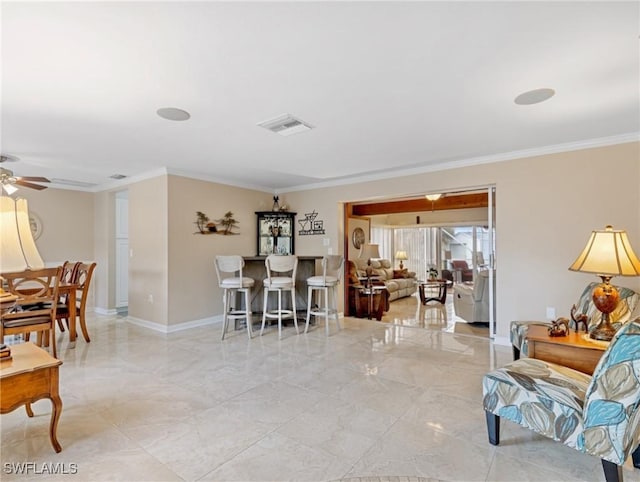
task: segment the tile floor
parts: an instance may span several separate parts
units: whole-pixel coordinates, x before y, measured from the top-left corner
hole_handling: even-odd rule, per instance
[[[251,481],[543,481],[604,480],[600,462],[505,421],[499,448],[487,442],[481,399],[483,373],[512,359],[509,347],[493,346],[489,338],[456,333],[447,323],[430,320],[412,326],[349,318],[343,320],[343,330],[326,337],[322,326],[304,335],[287,326],[279,342],[275,328],[249,341],[245,331],[236,331],[220,342],[220,325],[163,335],[128,323],[124,317],[93,316],[88,322],[93,341],[88,345],[80,338],[73,349],[60,334],[62,414],[57,435],[64,449],[56,455],[48,440],[49,401],[34,403],[35,418],[27,419],[23,408],[1,416],[3,480],[149,481],[180,480]],[[26,475],[13,474],[19,462],[34,462],[36,468]],[[640,472],[627,463],[626,481],[640,481]],[[41,475],[55,465],[67,475]]]

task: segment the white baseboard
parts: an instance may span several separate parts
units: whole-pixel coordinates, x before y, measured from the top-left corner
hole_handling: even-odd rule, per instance
[[[108,309],[104,308],[94,307],[93,310],[96,314],[104,315],[109,316],[117,315],[117,313],[118,313],[116,309]]]
[[[159,332],[167,334],[203,326],[218,324],[222,322],[222,315],[215,316],[198,320],[194,320],[173,325],[166,325],[150,321],[129,316],[124,319],[126,321],[135,325],[150,329]]]

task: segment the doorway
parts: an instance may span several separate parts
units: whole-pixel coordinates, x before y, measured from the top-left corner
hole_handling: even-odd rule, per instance
[[[115,303],[116,311],[120,313],[128,311],[128,283],[129,275],[128,270],[129,248],[128,223],[128,190],[120,191],[115,194],[115,294]]]
[[[394,254],[400,251],[407,252],[410,258],[403,263],[417,273],[419,279],[426,279],[430,268],[436,268],[441,272],[451,265],[451,260],[459,258],[467,262],[474,277],[480,270],[488,271],[489,299],[489,325],[491,337],[495,336],[496,327],[495,256],[495,231],[496,207],[495,185],[453,192],[445,192],[435,201],[427,200],[424,194],[398,199],[391,199],[345,203],[344,216],[345,235],[344,250],[349,260],[357,257],[359,251],[350,246],[354,228],[369,224],[366,239],[380,245],[380,255],[395,264]],[[345,313],[349,313],[349,288],[345,282]]]

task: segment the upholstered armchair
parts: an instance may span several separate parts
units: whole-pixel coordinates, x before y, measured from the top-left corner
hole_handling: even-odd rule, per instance
[[[452,270],[455,272],[460,273],[459,278],[456,278],[458,282],[473,282],[473,270],[469,268],[468,263],[464,260],[452,260],[451,263]]]
[[[489,441],[493,446],[500,443],[500,419],[506,419],[586,454],[601,458],[606,480],[610,482],[622,481],[622,465],[631,453],[635,467],[640,468],[640,449],[638,445],[640,430],[640,317],[624,325],[616,334],[596,367],[592,376],[555,364],[528,358],[518,360],[486,374],[483,379],[483,405],[486,416]]]
[[[610,321],[615,327],[619,327],[631,319],[632,314],[640,299],[640,295],[631,289],[623,287],[617,287],[620,297],[617,308],[610,315]],[[526,356],[528,353],[528,347],[526,337],[528,331],[528,327],[532,324],[550,326],[551,322],[539,321],[512,321],[510,327],[510,338],[512,345],[514,360],[520,359],[521,354]],[[591,282],[583,291],[577,303],[576,303],[574,312],[576,317],[581,314],[586,316],[587,320],[587,327],[589,330],[595,327],[599,322],[601,318],[601,314],[594,305],[592,298],[592,291],[600,282]],[[578,329],[574,324],[571,328]]]
[[[468,322],[489,322],[489,270],[484,270],[479,272],[473,285],[458,284],[454,285],[453,294],[454,309],[456,316],[460,317]]]

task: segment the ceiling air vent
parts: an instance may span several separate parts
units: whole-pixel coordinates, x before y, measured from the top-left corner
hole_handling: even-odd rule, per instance
[[[113,174],[115,175],[111,175],[110,178],[118,180],[123,179],[127,177],[126,175],[118,174]]]
[[[278,117],[260,122],[257,125],[283,136],[287,136],[308,131],[314,127],[296,118],[289,114],[283,114]]]

